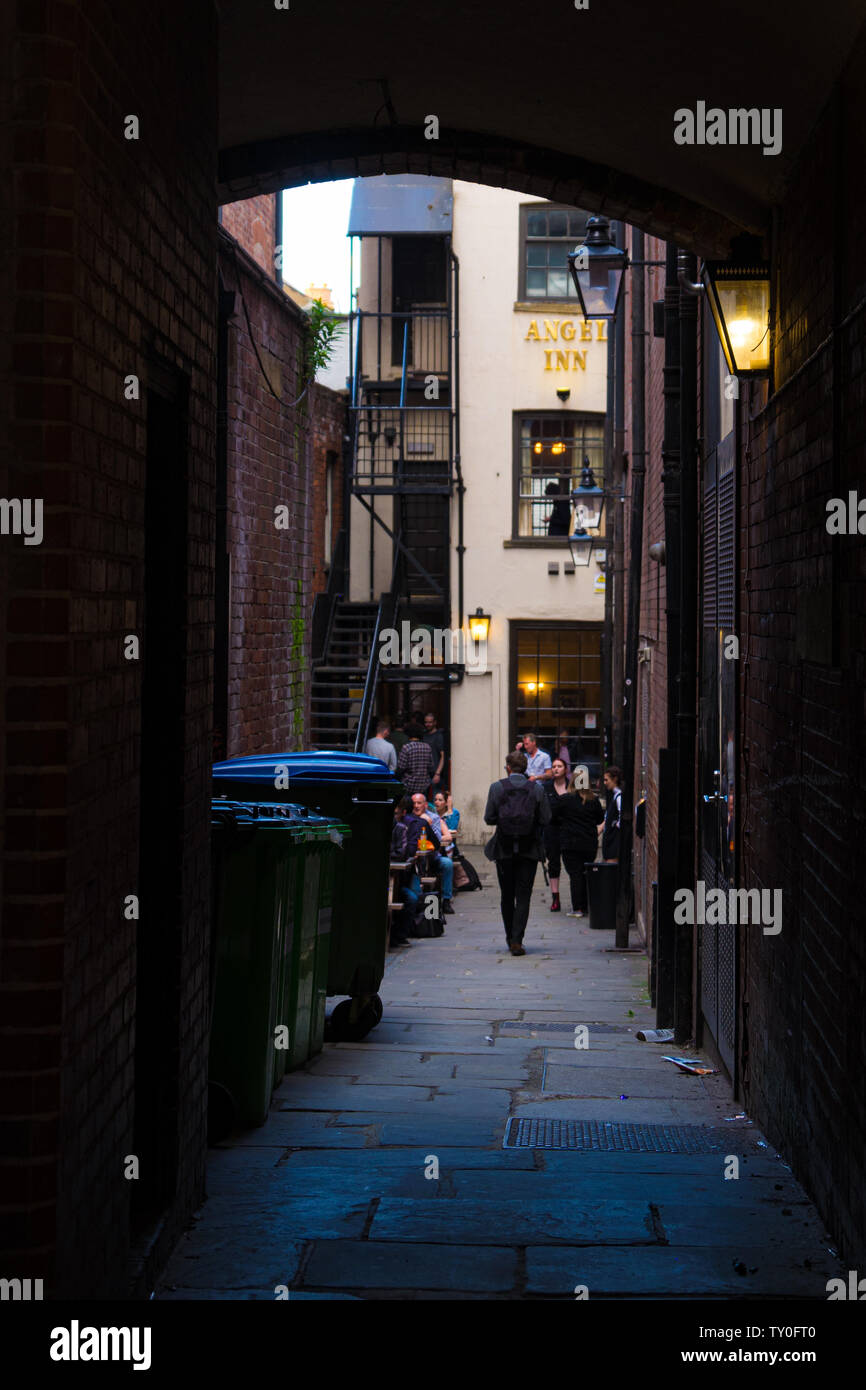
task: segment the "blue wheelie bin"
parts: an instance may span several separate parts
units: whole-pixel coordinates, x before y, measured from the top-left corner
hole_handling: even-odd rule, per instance
[[[387,947],[387,915],[390,842],[393,823],[393,807],[405,788],[380,760],[359,754],[323,751],[250,756],[217,763],[213,769],[213,795],[240,800],[296,803],[347,824],[351,833],[341,857],[342,871],[334,883],[327,979],[328,996],[349,995],[330,1015],[326,1037],[359,1039],[380,1021],[383,1009],[377,992],[384,972]]]

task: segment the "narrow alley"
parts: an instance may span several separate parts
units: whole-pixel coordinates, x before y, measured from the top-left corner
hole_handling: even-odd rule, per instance
[[[637,1041],[636,1031],[656,1025],[646,992],[646,956],[612,953],[610,934],[590,931],[587,922],[549,914],[550,894],[538,874],[523,959],[505,952],[491,867],[476,847],[468,854],[481,869],[484,892],[460,895],[444,936],[391,952],[382,989],[384,1019],[363,1043],[330,1045],[276,1089],[268,1122],[209,1151],[208,1198],[179,1244],[156,1292],[157,1299],[638,1299],[825,1298],[826,1281],[842,1273],[816,1211],[788,1169],[733,1100],[724,1077],[689,1075],[663,1059],[684,1049]],[[588,1027],[588,1047],[577,1046],[581,1025]]]

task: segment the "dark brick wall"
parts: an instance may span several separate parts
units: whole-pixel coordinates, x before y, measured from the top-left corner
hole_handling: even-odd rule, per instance
[[[645,404],[646,468],[639,646],[649,650],[649,659],[638,666],[634,800],[645,790],[647,827],[643,841],[635,839],[635,908],[650,948],[652,929],[652,885],[658,875],[658,750],[667,744],[667,651],[665,613],[665,567],[649,558],[649,546],[665,538],[662,487],[662,447],[664,428],[664,403],[661,389],[665,342],[652,336],[652,304],[664,295],[664,268],[647,267],[645,272],[646,329],[645,348],[646,374]],[[626,409],[625,452],[632,457],[632,388],[631,285],[627,280],[623,319],[626,333]],[[626,524],[625,558],[627,584],[631,543],[631,471],[626,476],[626,502],[623,508]],[[645,235],[643,258],[649,261],[665,260],[665,242]],[[640,768],[645,758],[645,772]]]
[[[157,359],[180,370],[188,384],[188,512],[190,567],[184,605],[188,683],[185,695],[182,840],[165,851],[182,859],[181,1022],[178,1036],[180,1161],[175,1202],[167,1214],[166,1237],[177,1231],[203,1187],[205,1103],[204,1071],[208,856],[207,824],[199,809],[207,795],[210,740],[214,429],[216,52],[214,8],[209,4],[58,3],[4,8],[2,105],[11,115],[7,184],[13,215],[5,245],[3,311],[11,335],[10,442],[2,494],[45,499],[43,544],[27,548],[15,536],[0,539],[6,581],[0,619],[7,684],[3,721],[2,959],[0,963],[0,1098],[7,1121],[2,1174],[4,1272],[45,1277],[47,1292],[99,1295],[123,1289],[129,1268],[130,1184],[123,1176],[124,1155],[132,1152],[136,931],[149,927],[124,918],[124,896],[137,891],[141,663],[124,660],[123,635],[142,631],[146,423],[145,392]],[[124,399],[124,376],[140,376],[141,399]],[[124,119],[134,113],[140,120],[140,139],[124,139]]]
[[[864,496],[866,281],[861,252],[866,224],[864,185],[850,171],[862,168],[866,149],[862,92],[866,76],[866,48],[861,44],[790,185],[779,219],[779,302],[775,392],[765,407],[754,401],[741,480],[742,613],[749,649],[741,671],[746,779],[742,845],[744,885],[784,889],[783,928],[778,938],[750,932],[744,938],[742,980],[747,1042],[742,1075],[751,1112],[785,1154],[812,1193],[847,1257],[862,1261],[866,1247],[866,1032],[866,954],[858,870],[864,843],[866,620],[866,562],[862,536],[829,536],[825,525],[827,500],[856,488]],[[828,232],[819,255],[815,248],[812,217],[821,208]]]

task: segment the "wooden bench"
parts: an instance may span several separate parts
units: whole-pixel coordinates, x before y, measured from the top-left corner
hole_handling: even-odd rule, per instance
[[[401,899],[400,894],[401,881],[406,871],[412,867],[412,861],[389,862],[389,886],[386,943],[386,950],[390,948],[390,934],[393,913],[404,911],[404,904]]]

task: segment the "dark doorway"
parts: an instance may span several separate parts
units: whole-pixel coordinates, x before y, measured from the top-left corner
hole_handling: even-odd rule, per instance
[[[144,608],[140,624],[142,671],[139,858],[135,1046],[135,1098],[134,1151],[139,1161],[139,1179],[133,1183],[132,1240],[146,1236],[175,1196],[178,1168],[178,1081],[183,1072],[179,1058],[184,776],[184,696],[187,683],[186,660],[187,575],[188,571],[187,380],[171,369],[152,369],[147,397],[147,437],[145,503]]]
[[[445,237],[413,235],[392,237],[392,309],[395,316],[392,320],[392,365],[400,365],[403,359],[404,329],[408,323],[407,360],[413,362],[412,316],[399,317],[405,312],[422,305],[426,307],[446,305],[448,290],[448,266],[447,243]]]

